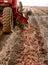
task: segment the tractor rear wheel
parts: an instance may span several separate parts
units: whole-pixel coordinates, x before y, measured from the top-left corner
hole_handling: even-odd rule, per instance
[[[10,33],[13,28],[13,17],[12,8],[10,7],[5,7],[3,11],[3,32],[6,33]]]

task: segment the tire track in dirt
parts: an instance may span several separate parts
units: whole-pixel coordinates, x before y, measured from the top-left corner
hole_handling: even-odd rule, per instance
[[[40,13],[39,13],[39,10],[35,8],[32,9],[32,12],[33,12],[38,25],[40,30],[41,36],[43,37],[43,40],[44,40],[44,47],[48,51],[48,29],[45,26],[43,26],[43,24],[41,22],[43,22],[43,20],[37,18],[40,17],[40,14],[42,11],[40,11]],[[48,58],[48,52],[46,58]],[[34,12],[38,12],[38,14]],[[38,15],[39,14],[39,15]]]
[[[43,26],[41,28],[43,33],[44,33],[43,37],[44,35],[44,39],[45,37],[47,41],[48,39],[48,30],[47,25],[48,27],[48,21],[47,23],[48,20],[46,19],[45,18],[46,18],[46,15],[44,15],[43,18],[41,16],[41,20],[40,18],[39,23]],[[48,47],[48,40],[47,42],[47,49]],[[44,19],[46,20],[44,22]],[[36,10],[38,10],[37,8]],[[42,11],[41,10],[41,12],[42,12]],[[44,13],[44,12],[43,11],[43,13]],[[40,17],[40,16],[39,15],[39,17]],[[43,28],[43,29],[42,30],[42,28]],[[45,17],[44,17],[44,16],[45,16]]]
[[[42,19],[39,19],[40,16],[38,16],[39,13],[37,15],[35,12],[39,11],[36,8],[32,9],[33,12],[35,16],[35,18],[40,28],[41,27],[41,25],[44,27],[41,23],[41,20],[43,22]],[[44,36],[44,33],[43,33],[43,36]],[[39,31],[42,32],[42,31]],[[40,12],[40,13],[42,13]],[[40,30],[41,30],[41,29]]]
[[[44,15],[41,16],[41,22],[47,29],[48,27],[48,14],[47,14],[44,12],[39,8],[37,9],[41,11],[39,12],[42,12]]]
[[[0,51],[0,65],[4,64],[3,65],[5,64],[6,65],[6,64],[8,61],[10,57],[10,53],[12,52],[12,47],[17,43],[19,43],[21,35],[20,32],[21,32],[20,28],[19,30],[17,26],[15,30],[13,33],[12,33],[8,35],[3,35],[0,41],[0,44],[2,44],[1,47],[2,47]],[[7,62],[6,60],[7,58]]]

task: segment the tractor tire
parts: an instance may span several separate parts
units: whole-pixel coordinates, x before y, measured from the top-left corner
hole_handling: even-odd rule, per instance
[[[3,11],[3,32],[6,33],[10,33],[13,28],[13,17],[12,8],[10,7],[5,7]]]

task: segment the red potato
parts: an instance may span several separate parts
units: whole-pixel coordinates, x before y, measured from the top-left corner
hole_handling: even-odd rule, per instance
[[[25,65],[25,62],[23,60],[21,65]]]

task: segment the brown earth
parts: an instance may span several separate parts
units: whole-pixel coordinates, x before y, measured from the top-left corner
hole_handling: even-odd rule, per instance
[[[1,36],[0,37],[1,37],[0,40],[0,65],[48,65],[48,15],[46,10],[48,10],[48,8],[44,8],[46,9],[39,7],[41,8],[38,7],[25,7],[25,12],[26,10],[26,8],[28,8],[32,10],[32,15],[28,17],[30,18],[28,20],[29,24],[24,26],[23,30],[21,30],[17,25],[15,28],[13,33],[9,34],[8,35],[4,34]]]

